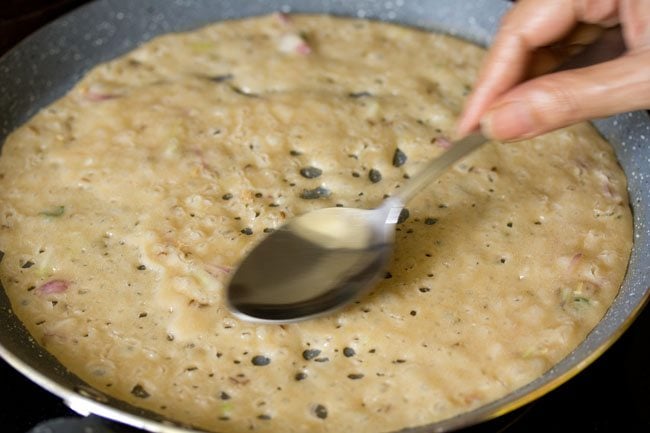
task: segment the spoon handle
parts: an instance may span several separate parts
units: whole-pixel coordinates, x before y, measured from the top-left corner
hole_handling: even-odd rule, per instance
[[[440,156],[431,161],[428,165],[398,189],[392,198],[398,200],[402,205],[407,203],[411,198],[434,179],[444,172],[447,168],[485,143],[488,140],[480,133],[474,133],[454,142],[448,150]]]

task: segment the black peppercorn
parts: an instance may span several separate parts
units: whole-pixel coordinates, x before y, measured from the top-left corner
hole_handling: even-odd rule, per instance
[[[256,366],[264,366],[269,365],[271,361],[268,357],[261,355],[255,355],[251,360],[252,364]]]
[[[303,351],[302,355],[305,360],[310,360],[316,358],[321,352],[321,350],[317,349],[308,349]]]
[[[382,177],[381,172],[375,169],[371,169],[369,172],[369,178],[372,183],[377,183],[381,181],[382,179]]]
[[[398,148],[396,148],[395,153],[394,153],[392,162],[393,166],[398,167],[402,166],[405,162],[406,162],[407,158],[406,154],[401,150]]]
[[[310,179],[319,177],[322,173],[322,170],[316,167],[310,166],[309,167],[305,167],[301,169],[300,170],[300,175],[304,177]]]
[[[399,224],[404,222],[409,218],[410,214],[409,210],[407,208],[403,208],[400,213],[398,219],[397,223]]]

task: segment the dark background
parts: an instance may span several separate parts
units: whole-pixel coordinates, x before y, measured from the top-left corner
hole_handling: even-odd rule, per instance
[[[602,432],[650,433],[650,309],[646,309],[642,314],[613,346],[591,365],[571,380],[532,403],[497,419],[463,430],[462,433],[519,432]],[[0,406],[0,433],[25,433],[40,422],[58,417],[77,417],[57,397],[42,389],[0,360],[0,384],[3,400]],[[7,51],[30,33],[64,13],[89,0],[0,0],[0,56]],[[123,433],[119,426],[106,424],[117,433]]]

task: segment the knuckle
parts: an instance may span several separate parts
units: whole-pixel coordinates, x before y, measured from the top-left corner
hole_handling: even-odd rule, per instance
[[[577,88],[562,80],[548,78],[539,81],[531,92],[531,101],[534,108],[535,114],[539,121],[546,124],[553,124],[569,122],[580,118],[583,108],[580,97],[575,90]]]

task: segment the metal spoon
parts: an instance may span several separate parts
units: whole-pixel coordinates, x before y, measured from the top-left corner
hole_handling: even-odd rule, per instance
[[[227,288],[226,303],[234,315],[245,320],[264,323],[281,323],[294,322],[327,314],[358,298],[372,287],[382,276],[393,249],[394,229],[404,205],[427,184],[451,165],[483,144],[487,140],[478,133],[466,137],[454,144],[377,208],[372,210],[345,208],[327,208],[307,213],[292,220],[263,240],[244,260],[234,274]],[[597,26],[583,25],[577,29],[591,35],[579,54],[571,57],[576,46],[573,42],[552,47],[551,51],[561,60],[560,66],[546,68],[556,71],[587,66],[616,57],[626,50],[620,28],[603,29]]]
[[[326,314],[345,305],[361,296],[380,279],[392,254],[395,226],[406,203],[448,167],[483,144],[487,139],[477,133],[456,142],[444,153],[398,189],[396,194],[385,200],[379,207],[370,210],[338,207],[321,209],[304,214],[290,221],[264,239],[247,255],[234,274],[227,288],[227,302],[234,315],[244,320],[267,323],[282,323],[298,321]]]

